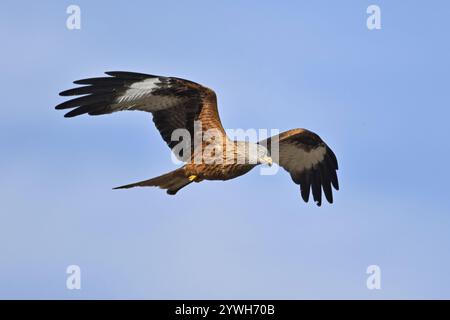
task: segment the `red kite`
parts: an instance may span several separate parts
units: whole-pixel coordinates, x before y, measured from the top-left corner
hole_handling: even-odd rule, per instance
[[[199,182],[205,180],[229,180],[245,174],[259,164],[271,164],[274,160],[291,175],[293,181],[300,186],[301,196],[307,203],[311,190],[315,202],[319,207],[322,202],[322,190],[328,202],[333,203],[332,187],[339,189],[337,176],[338,164],[335,154],[318,135],[305,129],[295,129],[287,131],[255,144],[250,142],[229,140],[219,118],[215,91],[194,82],[178,78],[128,72],[106,72],[107,77],[90,78],[73,82],[84,86],[60,92],[61,96],[83,95],[59,104],[55,109],[73,109],[64,116],[72,117],[84,114],[95,115],[102,115],[124,110],[138,110],[152,113],[154,122],[163,139],[173,151],[179,141],[173,141],[172,134],[177,129],[183,129],[193,137],[197,134],[195,128],[195,122],[201,123],[200,136],[212,130],[217,133],[215,139],[207,141],[202,140],[199,147],[192,143],[188,152],[184,150],[176,156],[186,163],[183,167],[158,177],[116,188],[130,188],[140,186],[157,186],[166,190],[168,194],[174,195],[182,188],[193,182]],[[204,161],[204,150],[213,147],[215,162]],[[278,146],[278,156],[271,155],[269,151],[274,145]],[[233,161],[216,161],[225,159],[225,154],[232,155]],[[249,151],[253,146],[255,161],[250,161],[251,156]],[[217,157],[217,152],[223,152]]]

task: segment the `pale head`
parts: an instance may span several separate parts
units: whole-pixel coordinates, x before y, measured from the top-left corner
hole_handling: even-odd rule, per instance
[[[267,148],[262,145],[255,143],[243,141],[236,141],[236,145],[237,163],[240,164],[255,164],[253,165],[262,164],[267,164],[271,166],[273,162],[270,156]]]

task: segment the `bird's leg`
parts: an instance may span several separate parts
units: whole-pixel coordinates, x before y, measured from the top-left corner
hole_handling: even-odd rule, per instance
[[[197,175],[190,175],[188,178],[188,179],[191,183],[192,181],[198,183],[202,181],[203,181],[203,179]]]

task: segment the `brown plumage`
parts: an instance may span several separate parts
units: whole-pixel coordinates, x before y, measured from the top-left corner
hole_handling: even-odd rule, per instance
[[[153,120],[163,139],[178,158],[186,163],[183,167],[155,178],[115,188],[130,188],[140,186],[156,186],[167,190],[167,194],[175,194],[182,188],[193,182],[199,182],[205,180],[227,180],[243,175],[259,164],[275,162],[289,172],[294,182],[300,185],[302,199],[307,202],[311,191],[315,202],[320,206],[322,201],[321,196],[323,191],[327,200],[333,203],[332,188],[339,189],[336,172],[338,165],[335,155],[319,136],[305,129],[293,129],[254,144],[241,141],[231,141],[227,136],[219,117],[216,94],[210,89],[191,81],[173,77],[165,77],[146,74],[119,71],[106,73],[108,77],[93,78],[80,80],[73,82],[84,86],[60,92],[61,96],[84,95],[60,104],[55,109],[73,109],[64,116],[72,117],[84,114],[101,115],[123,110],[138,110],[153,113]],[[180,129],[189,134],[189,148],[177,150],[180,142],[172,136]],[[255,159],[251,158],[252,150],[255,152]],[[204,139],[212,134],[213,139]]]

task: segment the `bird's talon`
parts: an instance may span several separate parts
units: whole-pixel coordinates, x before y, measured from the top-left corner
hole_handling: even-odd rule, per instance
[[[192,175],[188,177],[189,181],[193,181],[198,177],[196,175]]]

